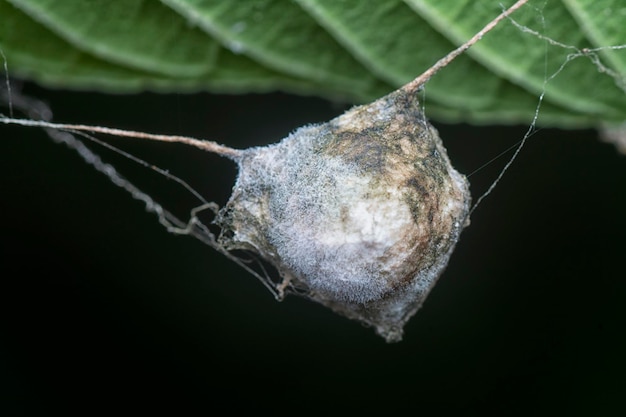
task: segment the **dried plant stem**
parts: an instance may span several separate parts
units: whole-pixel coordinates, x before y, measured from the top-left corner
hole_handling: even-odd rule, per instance
[[[457,57],[463,53],[476,43],[486,34],[494,28],[499,22],[507,17],[525,4],[529,0],[520,0],[504,11],[471,38],[462,45],[439,60],[427,70],[412,81],[404,86],[403,89],[408,92],[412,91],[416,91],[430,79],[435,74],[446,66]]]
[[[10,118],[0,115],[0,123],[37,127],[50,128],[69,131],[85,131],[95,133],[99,133],[116,136],[127,137],[185,144],[235,160],[240,158],[242,151],[219,144],[215,142],[202,140],[194,138],[182,136],[175,136],[155,134],[104,127],[83,125],[79,124],[61,124],[42,121]]]

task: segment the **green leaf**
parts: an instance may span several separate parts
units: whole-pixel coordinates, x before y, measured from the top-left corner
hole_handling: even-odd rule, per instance
[[[33,79],[45,85],[78,89],[117,92],[136,92],[144,90],[169,91],[188,91],[209,90],[218,92],[265,92],[280,89],[307,92],[314,88],[324,91],[323,86],[315,86],[306,80],[292,78],[259,65],[243,56],[237,55],[220,48],[212,58],[216,64],[214,70],[200,77],[173,78],[151,72],[137,70],[109,62],[72,47],[69,43],[6,2],[0,0],[0,13],[4,24],[0,26],[0,46],[7,58],[10,72],[24,78]],[[330,90],[325,94],[333,94]]]
[[[231,1],[213,0],[162,0],[214,36],[235,53],[245,54],[278,71],[351,90],[359,89],[367,90],[379,81],[349,54],[305,12],[293,2],[281,0]]]
[[[407,5],[400,0],[391,0],[373,3],[356,0],[350,0],[338,2],[333,0],[296,0],[299,4],[313,15],[323,27],[335,36],[344,47],[374,73],[396,87],[400,86],[412,80],[416,74],[425,70],[455,47],[449,41],[431,28],[428,23],[413,13]],[[451,72],[447,71],[428,85],[428,94],[437,100],[450,105],[460,105],[468,107],[489,105],[500,81],[465,55],[456,62],[468,71],[476,72],[481,78],[480,83],[463,83],[450,76]],[[372,27],[385,27],[384,32],[373,31]]]
[[[428,25],[427,21],[417,15],[401,0],[391,0],[373,3],[356,0],[295,0],[308,11],[354,55],[376,74],[397,87],[410,81],[456,46]],[[427,97],[448,108],[435,110],[436,114],[449,119],[461,119],[463,112],[472,114],[474,120],[487,122],[495,117],[503,121],[509,120],[514,121],[526,118],[530,121],[530,109],[537,106],[537,96],[497,76],[467,56],[459,56],[454,67],[445,69],[427,84]],[[546,103],[541,114],[542,119],[558,120],[563,122],[567,119],[576,119],[580,115],[571,115],[566,110]],[[372,31],[371,27],[386,27],[384,32]],[[468,82],[466,77],[458,74],[471,74],[472,81]],[[567,120],[568,125],[576,120]]]
[[[0,0],[0,45],[11,73],[49,85],[89,90],[132,92],[150,89],[158,91],[263,92],[279,90],[357,103],[368,102],[408,82],[479,30],[514,1],[426,0],[388,0],[380,2],[353,0],[263,0],[234,1],[206,0],[63,0]],[[528,123],[538,114],[539,126],[585,127],[626,121],[626,27],[623,23],[626,8],[621,0],[532,0],[433,78],[425,86],[422,98],[430,118],[477,123]]]
[[[156,1],[134,0],[117,1],[101,0],[65,0],[61,2],[53,0],[8,0],[13,4],[27,13],[34,19],[62,37],[80,50],[87,52],[105,60],[134,68],[172,76],[199,76],[210,71],[214,64],[214,60],[218,45],[214,40],[196,28],[191,27],[183,18],[171,12],[167,7]]]
[[[567,47],[548,47],[547,41],[524,31],[512,24],[501,25],[487,35],[467,53],[493,72],[514,82],[537,95],[546,92],[546,99],[575,110],[596,115],[601,118],[624,119],[624,91],[615,88],[614,80],[608,77],[598,77],[596,68],[582,58],[568,61],[570,53],[587,48],[594,48],[576,22],[560,3],[555,1],[534,1],[537,8],[525,7],[512,17],[523,27],[534,31],[550,39],[556,40]],[[440,31],[456,43],[461,43],[480,30],[489,19],[501,10],[499,3],[476,2],[452,0],[406,0],[410,5]],[[589,94],[595,89],[600,89],[603,94]],[[621,37],[626,42],[626,30]],[[547,78],[557,75],[546,83]],[[570,63],[563,68],[564,62]],[[509,6],[514,1],[508,1]]]

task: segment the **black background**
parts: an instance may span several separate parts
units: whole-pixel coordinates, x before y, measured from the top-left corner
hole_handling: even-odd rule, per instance
[[[217,252],[190,237],[169,235],[139,203],[85,163],[74,152],[49,140],[40,129],[1,126],[0,185],[2,228],[0,303],[0,395],[9,415],[92,415],[95,411],[126,412],[178,412],[184,415],[205,415],[219,409],[293,415],[365,414],[407,412],[418,416],[453,411],[458,415],[523,415],[536,414],[623,415],[626,386],[626,296],[625,257],[626,158],[611,145],[598,141],[596,131],[541,129],[532,138],[491,196],[476,210],[446,270],[420,312],[406,325],[404,341],[388,345],[374,332],[304,299],[289,297],[279,304],[257,280]],[[27,84],[24,92],[49,102],[57,120],[207,138],[239,148],[276,142],[302,124],[325,121],[346,110],[346,105],[277,93],[244,96],[153,94],[123,96],[48,90]],[[210,200],[225,203],[235,176],[235,166],[227,160],[179,145],[150,143],[114,138],[109,141],[183,178]],[[456,168],[467,175],[522,138],[527,128],[436,124]],[[196,203],[178,186],[109,152],[92,146],[131,180],[179,215]],[[501,158],[470,177],[474,198],[486,190],[508,158]]]

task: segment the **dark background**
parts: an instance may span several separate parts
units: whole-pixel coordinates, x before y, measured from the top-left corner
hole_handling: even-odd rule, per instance
[[[421,416],[453,411],[458,415],[536,415],[540,414],[623,415],[626,389],[626,279],[624,271],[626,248],[626,158],[612,146],[598,141],[596,131],[543,129],[534,134],[492,195],[475,212],[445,272],[423,307],[406,327],[404,341],[388,345],[372,331],[296,296],[278,303],[252,275],[193,238],[168,234],[144,207],[81,160],[74,152],[52,142],[40,129],[0,126],[0,212],[2,219],[0,305],[0,391],[2,415],[91,415],[96,411],[205,415],[217,410],[296,415],[371,414],[406,412]],[[346,110],[346,105],[277,93],[248,96],[152,94],[122,96],[47,90],[26,83],[24,92],[47,101],[55,113],[55,120],[201,137],[239,148],[276,142],[302,124],[325,121]],[[183,178],[210,200],[225,203],[235,176],[235,166],[227,160],[179,145],[149,143],[113,138],[110,142]],[[528,126],[486,127],[436,124],[458,171],[468,174],[522,138]],[[136,184],[179,215],[187,212],[196,203],[178,186],[105,150],[89,145]],[[487,189],[508,158],[509,154],[470,177],[474,199]]]

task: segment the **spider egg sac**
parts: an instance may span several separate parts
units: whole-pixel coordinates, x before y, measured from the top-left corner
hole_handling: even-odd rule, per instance
[[[277,144],[247,149],[238,161],[238,177],[227,205],[219,212],[216,222],[222,229],[220,244],[228,250],[243,249],[257,253],[279,271],[286,286],[330,308],[340,314],[370,326],[389,342],[401,341],[404,324],[415,314],[445,268],[462,229],[467,225],[471,198],[467,179],[453,168],[437,132],[426,119],[415,96],[398,90],[370,104],[355,107],[327,123],[302,127]]]

